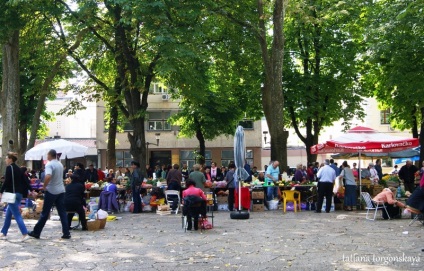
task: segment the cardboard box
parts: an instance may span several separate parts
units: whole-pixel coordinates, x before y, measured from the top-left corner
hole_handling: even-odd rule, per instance
[[[254,199],[262,199],[263,201],[264,197],[264,192],[262,191],[253,191],[252,194],[251,198]]]
[[[262,204],[253,204],[252,207],[252,212],[263,212],[265,209],[264,205]]]
[[[255,205],[256,204],[262,204],[263,206],[264,202],[263,198],[261,199],[252,199],[252,203]]]

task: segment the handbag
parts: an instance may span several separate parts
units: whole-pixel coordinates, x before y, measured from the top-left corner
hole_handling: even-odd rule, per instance
[[[2,195],[1,202],[4,203],[14,204],[16,201],[15,187],[14,182],[14,173],[13,166],[11,166],[12,174],[12,175],[13,193],[8,192],[4,192]]]

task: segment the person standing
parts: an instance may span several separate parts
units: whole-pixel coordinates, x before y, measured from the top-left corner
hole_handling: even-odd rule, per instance
[[[181,170],[182,176],[184,179],[188,179],[189,175],[189,171],[187,167],[187,164],[183,164],[183,166]]]
[[[74,168],[74,174],[78,175],[78,179],[81,184],[85,185],[86,179],[87,181],[84,167],[85,166],[81,163],[76,163],[76,164]]]
[[[267,168],[265,175],[265,182],[264,186],[267,186],[267,201],[270,201],[274,199],[274,198],[278,198],[278,191],[279,187],[275,185],[277,181],[278,183],[278,178],[280,173],[279,166],[279,161],[273,161]]]
[[[342,165],[342,170],[339,178],[343,178],[345,181],[345,191],[344,204],[345,208],[348,212],[353,210],[353,206],[356,206],[356,197],[357,199],[356,189],[357,187],[354,175],[352,170],[348,164],[345,160]]]
[[[379,178],[378,172],[375,168],[375,165],[373,163],[369,163],[369,165],[370,179],[373,185],[374,184],[378,184],[380,179]]]
[[[211,165],[211,171],[210,171],[211,173],[212,181],[221,181],[222,177],[221,169],[217,167],[216,163],[214,162],[212,162]]]
[[[134,204],[133,213],[139,213],[142,211],[141,192],[141,188],[144,177],[140,169],[140,164],[136,161],[131,161],[131,166],[133,170],[131,174],[131,185],[133,201]]]
[[[55,205],[57,209],[60,219],[62,226],[62,239],[70,239],[71,237],[69,229],[69,225],[67,219],[67,215],[64,202],[65,198],[65,189],[62,176],[63,169],[63,165],[57,160],[57,155],[56,151],[52,149],[48,152],[47,156],[47,160],[49,161],[46,165],[45,170],[44,193],[44,201],[43,208],[40,217],[33,230],[28,235],[34,238],[39,239],[42,231],[45,225],[53,205]]]
[[[97,172],[98,176],[98,180],[101,181],[103,181],[106,177],[106,176],[102,170],[100,169],[102,168],[98,168]]]
[[[336,162],[335,164],[333,159],[330,159],[330,163],[331,169],[332,167],[335,171],[337,177],[338,176],[340,175],[340,169],[338,168]]]
[[[174,164],[172,169],[168,172],[166,180],[167,180],[167,185],[169,190],[176,190],[180,191],[181,187],[182,175],[181,171],[179,170],[179,166],[178,164]]]
[[[225,181],[227,182],[228,194],[228,207],[229,211],[233,211],[234,209],[235,194],[234,196],[235,188],[235,175],[234,177],[235,171],[235,164],[231,163],[228,165],[228,169],[229,169],[225,177]]]
[[[379,179],[380,180],[382,180],[383,175],[382,170],[381,163],[381,159],[377,159],[374,167],[377,172]]]
[[[201,166],[199,164],[195,164],[193,167],[194,171],[190,173],[189,178],[195,181],[196,183],[196,187],[202,189],[204,188],[204,184],[206,181],[204,174],[201,172],[200,171]]]
[[[326,198],[326,213],[330,212],[331,208],[333,193],[333,188],[334,182],[336,178],[336,172],[330,165],[330,160],[326,159],[322,168],[318,171],[317,176],[319,178],[318,187],[318,199],[316,213],[321,213],[324,197]]]
[[[85,174],[85,178],[88,182],[97,183],[98,181],[98,177],[97,170],[95,170],[93,164],[90,164],[88,169],[86,170]],[[113,173],[113,170],[112,171]]]
[[[6,214],[3,226],[1,230],[2,235],[0,236],[0,240],[6,240],[8,231],[11,224],[12,216],[14,217],[23,237],[22,237],[21,241],[23,242],[29,239],[28,232],[21,215],[19,208],[22,198],[26,198],[30,189],[30,185],[24,176],[21,170],[15,163],[18,155],[14,153],[9,152],[6,156],[5,160],[6,166],[5,179],[0,191],[0,199],[3,192],[16,193],[16,198],[14,203],[8,203]]]
[[[418,168],[414,165],[413,164],[411,160],[407,160],[405,165],[401,167],[400,171],[398,173],[399,179],[403,180],[405,188],[405,191],[413,192],[415,188],[415,174],[418,170]]]

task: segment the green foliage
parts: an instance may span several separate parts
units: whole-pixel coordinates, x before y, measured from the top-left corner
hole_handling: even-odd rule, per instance
[[[356,117],[362,118],[364,114],[361,104],[364,98],[370,93],[363,87],[358,79],[361,64],[357,61],[359,55],[363,53],[362,34],[362,22],[359,15],[365,4],[360,1],[352,1],[348,2],[340,1],[334,6],[334,1],[296,1],[289,4],[286,15],[285,28],[286,42],[285,46],[284,83],[285,106],[291,119],[291,125],[295,127],[298,135],[308,148],[313,144],[317,143],[319,133],[323,127],[331,125],[342,118],[347,129],[348,122]],[[301,127],[306,127],[306,134],[299,131]]]
[[[424,107],[424,90],[422,82],[424,67],[424,42],[422,38],[424,31],[423,1],[377,1],[370,13],[366,39],[370,52],[365,56],[367,76],[366,80],[383,109],[391,108],[391,126],[401,129],[411,129],[423,120],[420,110]]]

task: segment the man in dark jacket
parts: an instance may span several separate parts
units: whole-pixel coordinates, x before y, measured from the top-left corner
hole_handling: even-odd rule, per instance
[[[94,167],[92,163],[87,170],[85,176],[87,181],[90,182],[97,183],[98,179],[98,176],[97,171]]]
[[[131,166],[133,170],[130,177],[133,200],[134,205],[133,212],[134,213],[140,213],[142,210],[141,195],[140,197],[142,182],[143,184],[144,177],[140,169],[140,164],[136,161],[131,161]]]
[[[167,185],[169,190],[177,190],[179,191],[181,187],[182,175],[181,171],[179,170],[179,166],[178,164],[174,164],[172,169],[168,172],[166,180],[167,180]]]
[[[414,165],[413,164],[411,160],[406,160],[406,165],[402,166],[402,167],[399,172],[398,175],[401,180],[403,180],[405,188],[405,191],[413,192],[415,188],[415,174],[418,170],[418,168]]]

